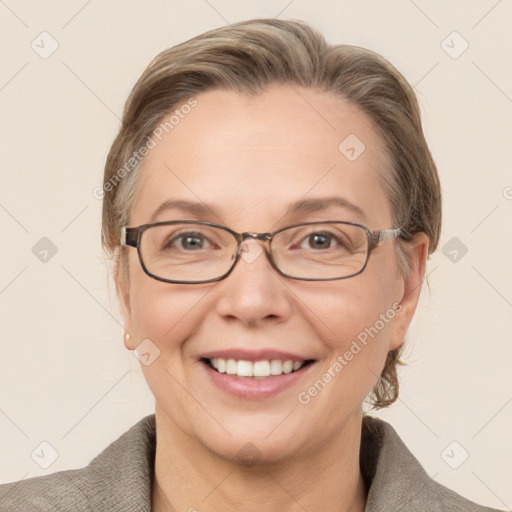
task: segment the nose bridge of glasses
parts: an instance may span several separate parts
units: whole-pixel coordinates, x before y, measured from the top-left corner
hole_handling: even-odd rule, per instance
[[[251,238],[256,241],[260,241],[264,242],[264,246],[268,248],[268,244],[272,238],[271,234],[265,233],[243,232],[245,233],[241,233],[241,237],[240,242],[238,246],[238,251],[240,252],[248,249],[242,248],[247,244],[247,239]],[[261,244],[257,244],[260,246],[261,248]]]
[[[243,242],[244,241],[248,238],[252,238],[258,240],[267,241],[271,239],[272,238],[271,234],[267,233],[266,233],[265,233],[243,232],[245,233],[241,233],[242,237]]]

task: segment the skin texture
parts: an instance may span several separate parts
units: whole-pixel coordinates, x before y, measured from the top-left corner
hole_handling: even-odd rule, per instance
[[[154,491],[154,510],[245,510],[320,510],[362,511],[366,496],[359,468],[362,402],[378,380],[388,351],[400,346],[418,303],[429,239],[420,233],[406,247],[413,268],[406,280],[400,275],[392,240],[380,245],[372,254],[365,272],[350,279],[321,282],[296,281],[277,274],[263,253],[250,262],[241,259],[227,279],[214,283],[187,285],[159,282],[144,274],[134,249],[129,249],[129,280],[116,282],[126,329],[132,334],[125,346],[131,351],[147,337],[160,349],[160,355],[150,366],[141,366],[156,400],[157,440]],[[195,96],[199,104],[145,157],[130,222],[131,227],[148,223],[157,207],[168,199],[183,199],[211,204],[215,213],[203,219],[175,209],[161,214],[156,220],[209,220],[239,231],[269,232],[298,222],[332,220],[359,221],[374,230],[393,228],[391,209],[377,174],[385,171],[386,162],[380,139],[367,116],[353,106],[320,91],[275,84],[256,97],[217,88]],[[317,361],[297,384],[273,397],[262,400],[245,400],[231,396],[212,385],[199,356],[207,351],[233,348],[285,350]],[[395,304],[401,304],[401,310],[306,406],[297,401],[298,393],[307,389],[343,355],[364,328],[370,326]],[[343,197],[363,209],[365,218],[339,206],[297,217],[288,215],[288,205],[300,199],[335,195]],[[356,134],[366,145],[365,151],[352,163],[337,148],[349,134]],[[236,456],[247,442],[257,447],[259,461],[248,468]],[[258,241],[246,241],[246,251],[258,251]]]

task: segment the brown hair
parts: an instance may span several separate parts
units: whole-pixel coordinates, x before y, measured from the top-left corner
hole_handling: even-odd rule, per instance
[[[429,254],[437,248],[441,225],[441,193],[436,167],[424,137],[418,104],[413,90],[404,77],[385,59],[372,51],[357,46],[328,44],[322,34],[304,22],[288,20],[255,19],[212,30],[162,52],[152,60],[133,88],[126,102],[120,130],[110,149],[105,166],[103,191],[102,242],[105,249],[115,260],[115,278],[124,273],[127,263],[126,252],[119,248],[120,227],[129,224],[130,213],[135,195],[139,164],[144,155],[148,139],[160,123],[177,105],[187,101],[194,95],[211,88],[225,88],[249,94],[261,92],[270,84],[277,83],[308,87],[332,93],[358,107],[373,121],[384,143],[390,169],[381,175],[394,217],[394,225],[403,227],[409,235],[424,231],[429,239]],[[380,379],[372,393],[374,408],[387,407],[398,398],[397,364],[401,364],[398,349],[389,352]],[[396,245],[400,270],[405,273],[409,270],[406,258],[398,240]]]

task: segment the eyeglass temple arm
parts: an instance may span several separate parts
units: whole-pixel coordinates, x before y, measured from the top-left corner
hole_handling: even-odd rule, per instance
[[[396,229],[392,229],[382,230],[378,232],[378,238],[377,243],[379,244],[391,239],[395,238],[401,235],[402,233],[402,229],[400,228],[394,228]]]
[[[120,242],[121,246],[128,246],[137,247],[138,239],[138,231],[134,228],[129,228],[125,226],[121,228],[120,238]]]
[[[403,228],[395,228],[393,229],[389,229],[371,232],[373,236],[371,240],[371,248],[374,248],[384,242],[398,237],[404,234]]]

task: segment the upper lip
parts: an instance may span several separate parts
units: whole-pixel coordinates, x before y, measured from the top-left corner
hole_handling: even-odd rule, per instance
[[[280,360],[285,361],[290,360],[294,362],[301,362],[313,358],[304,357],[297,354],[271,349],[250,350],[242,349],[227,349],[225,350],[220,350],[212,351],[202,354],[200,358],[211,359],[219,358],[229,360],[230,359],[251,361],[252,362],[266,360]]]

